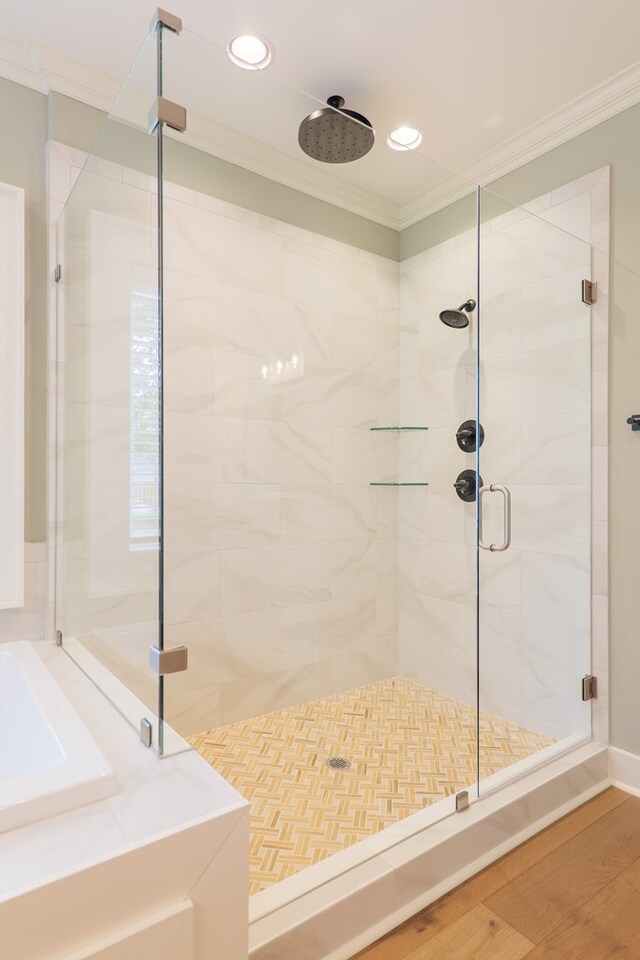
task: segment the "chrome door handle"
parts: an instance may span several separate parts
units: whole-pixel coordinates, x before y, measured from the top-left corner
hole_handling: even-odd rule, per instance
[[[498,484],[489,484],[480,488],[478,496],[478,540],[480,548],[494,552],[501,552],[507,550],[511,543],[511,495],[509,490],[506,486]],[[483,537],[482,512],[482,498],[484,494],[497,492],[502,494],[504,503],[504,529],[503,542],[500,544],[488,544],[484,542]]]

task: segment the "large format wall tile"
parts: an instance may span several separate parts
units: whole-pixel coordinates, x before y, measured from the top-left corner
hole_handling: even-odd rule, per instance
[[[187,733],[249,717],[400,673],[472,704],[477,681],[475,506],[458,500],[452,484],[461,470],[475,467],[475,456],[458,449],[454,431],[476,410],[477,311],[464,331],[444,327],[437,314],[477,295],[477,242],[472,232],[399,265],[202,196],[169,190],[165,218],[165,599],[168,642],[189,644],[192,668],[168,687],[168,715]],[[484,481],[509,483],[513,493],[513,547],[507,554],[481,554],[481,689],[493,711],[558,735],[583,716],[571,702],[571,658],[580,658],[588,625],[588,550],[589,312],[575,295],[585,266],[584,248],[551,222],[586,226],[583,197],[561,196],[546,221],[515,211],[486,228],[481,255],[481,418],[487,432],[480,463]],[[67,330],[69,413],[68,557],[65,598],[78,633],[104,645],[105,631],[117,636],[105,654],[141,690],[147,690],[144,655],[156,629],[157,551],[131,549],[131,319],[133,302],[152,304],[155,289],[153,203],[148,187],[126,173],[121,183],[91,173],[73,211],[66,246],[70,323]],[[486,535],[496,540],[502,527],[498,498],[486,509]],[[371,426],[428,426],[419,434],[375,433]],[[421,488],[370,488],[371,481],[429,482]],[[594,337],[604,323],[595,316]]]
[[[400,418],[403,423],[422,423],[430,428],[412,455],[429,488],[403,491],[398,508],[399,564],[399,673],[473,703],[477,678],[476,640],[479,644],[481,707],[557,738],[584,731],[584,708],[578,701],[580,677],[589,670],[590,524],[590,470],[603,492],[607,489],[602,457],[590,465],[590,319],[596,335],[607,326],[581,302],[580,281],[590,273],[589,247],[575,237],[589,236],[589,195],[584,193],[550,201],[543,220],[518,209],[483,224],[480,261],[480,312],[464,330],[450,330],[438,321],[438,313],[474,296],[477,247],[473,236],[440,245],[401,266]],[[508,484],[512,495],[512,544],[507,553],[480,551],[478,573],[480,623],[476,624],[476,504],[462,504],[452,486],[461,469],[476,469],[476,455],[459,450],[454,434],[461,421],[476,417],[476,365],[480,370],[479,415],[486,432],[478,463],[483,484]],[[483,497],[483,535],[488,543],[501,543],[504,527],[502,498],[497,494]],[[593,429],[604,435],[597,419]]]

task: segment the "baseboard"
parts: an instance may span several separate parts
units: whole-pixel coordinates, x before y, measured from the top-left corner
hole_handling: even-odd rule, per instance
[[[590,743],[552,762],[548,766],[474,804],[462,815],[453,815],[406,840],[291,903],[250,924],[250,960],[282,960],[290,956],[300,960],[345,960],[534,834],[606,788],[610,784],[607,747]]]
[[[636,755],[615,747],[609,747],[609,766],[611,779],[614,786],[632,795],[640,796],[640,756]]]

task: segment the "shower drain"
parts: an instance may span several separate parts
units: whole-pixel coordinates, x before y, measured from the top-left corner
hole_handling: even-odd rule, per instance
[[[335,770],[342,770],[350,768],[352,766],[351,761],[344,757],[338,756],[334,756],[325,760],[325,765]]]

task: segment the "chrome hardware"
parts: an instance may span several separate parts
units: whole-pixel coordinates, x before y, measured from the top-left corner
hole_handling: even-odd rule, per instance
[[[63,634],[61,630],[57,629],[55,632],[55,645],[59,647],[62,647],[63,643]]]
[[[455,804],[456,812],[463,812],[469,808],[469,794],[466,790],[457,794]]]
[[[150,646],[149,656],[150,668],[161,676],[178,672],[186,671],[188,667],[188,648],[184,645],[162,650],[156,646]]]
[[[60,281],[62,277],[62,268],[60,264],[59,264],[55,266],[54,275],[54,280],[56,283],[60,282]]]
[[[186,108],[158,95],[149,112],[148,121],[148,133],[152,135],[159,125],[161,123],[179,132],[185,132],[187,128],[187,115]]]
[[[163,27],[168,29],[176,34],[180,34],[182,30],[182,19],[158,7],[151,23],[149,32],[153,32],[159,24]]]
[[[141,718],[139,734],[140,734],[140,739],[142,743],[146,748],[150,748],[152,744],[152,723],[146,718]]]
[[[597,303],[597,296],[598,292],[597,283],[586,279],[582,280],[581,291],[581,297],[583,304],[590,305]]]
[[[478,502],[479,523],[478,540],[480,548],[494,552],[502,552],[507,550],[511,543],[511,496],[510,492],[506,486],[498,484],[489,484],[491,485],[481,487],[479,491]],[[504,499],[504,529],[503,542],[500,544],[488,544],[484,542],[483,536],[482,513],[482,498],[484,494],[495,492],[501,493]]]
[[[587,675],[582,680],[582,701],[588,701],[593,699],[597,699],[597,678],[591,675]]]

